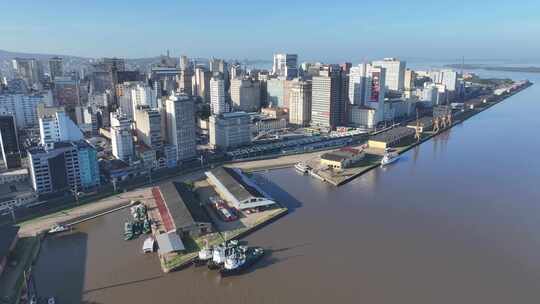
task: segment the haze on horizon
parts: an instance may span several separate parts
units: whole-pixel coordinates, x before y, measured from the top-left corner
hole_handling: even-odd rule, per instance
[[[132,58],[149,57],[165,53],[168,48],[173,55],[184,54],[195,57],[270,59],[273,52],[283,51],[299,54],[301,60],[341,61],[345,60],[360,61],[366,58],[395,56],[414,58],[456,59],[461,57],[478,58],[530,59],[540,57],[540,35],[540,1],[513,2],[496,0],[435,2],[419,0],[402,1],[384,0],[377,2],[351,1],[332,2],[315,0],[311,1],[194,1],[190,0],[174,1],[161,0],[147,1],[134,0],[94,1],[65,0],[45,1],[20,0],[16,1],[0,0],[3,11],[0,15],[0,49],[19,52],[46,53],[92,57],[116,56]]]

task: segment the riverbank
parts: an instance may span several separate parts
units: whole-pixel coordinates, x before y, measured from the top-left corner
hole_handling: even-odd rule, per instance
[[[320,180],[335,186],[341,186],[379,166],[384,152],[384,150],[367,148],[365,149],[366,157],[353,167],[336,171],[324,166],[320,165],[320,157],[317,157],[303,160],[311,169],[309,174]],[[419,140],[410,139],[392,148],[398,153],[402,154],[415,147],[446,131],[454,126],[462,123],[468,119],[486,110],[512,96],[531,86],[533,83],[529,83],[503,96],[492,95],[485,98],[476,103],[470,101],[466,103],[467,107],[461,111],[454,114],[452,122],[450,126],[441,129],[437,131],[426,131],[421,133]],[[364,147],[357,146],[352,148],[364,149]]]

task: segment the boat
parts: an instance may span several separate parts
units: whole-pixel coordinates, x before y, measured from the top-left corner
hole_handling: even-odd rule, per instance
[[[227,256],[220,270],[220,275],[223,277],[239,274],[246,270],[253,265],[258,261],[264,256],[264,249],[260,247],[240,247],[235,249],[233,253]]]
[[[56,302],[55,298],[53,297],[49,297],[47,300],[47,304],[55,304]]]
[[[201,266],[207,264],[213,257],[213,248],[207,244],[206,245],[206,246],[202,248],[199,252],[197,257],[195,258],[194,263],[195,266]]]
[[[214,269],[212,270],[218,269],[222,266],[225,261],[226,257],[234,250],[239,246],[238,241],[234,240],[230,240],[232,241],[225,242],[219,245],[214,247],[212,253],[212,259],[207,262],[207,265],[209,269]]]
[[[143,252],[146,253],[151,253],[154,251],[155,245],[155,239],[151,236],[147,238],[146,238],[143,244]]]
[[[308,174],[311,168],[309,166],[302,162],[298,162],[300,163],[295,164],[295,166],[294,166],[297,171],[303,174]]]
[[[50,234],[60,233],[62,232],[69,231],[71,227],[59,224],[54,224],[48,232]]]
[[[388,147],[386,150],[385,148],[385,152],[382,159],[381,160],[381,166],[384,166],[392,163],[398,160],[399,158],[400,157],[398,152],[390,150]]]

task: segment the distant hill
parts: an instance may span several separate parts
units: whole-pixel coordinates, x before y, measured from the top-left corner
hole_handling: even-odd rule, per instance
[[[12,59],[16,57],[25,58],[35,58],[40,60],[44,60],[57,56],[64,58],[70,58],[75,59],[75,58],[87,61],[90,58],[86,58],[78,56],[65,55],[49,54],[31,53],[15,52],[3,50],[0,50],[0,60],[8,60]]]

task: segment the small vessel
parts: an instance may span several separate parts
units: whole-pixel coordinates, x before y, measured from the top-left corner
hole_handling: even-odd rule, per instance
[[[47,300],[47,304],[55,304],[56,302],[55,298],[53,297],[49,297]]]
[[[208,261],[207,265],[209,269],[218,269],[222,266],[225,261],[226,257],[234,250],[238,247],[238,241],[236,240],[233,240],[226,242],[214,247],[212,253],[212,259]]]
[[[143,252],[146,253],[151,253],[154,251],[155,245],[155,239],[151,236],[147,238],[146,238],[143,244]]]
[[[50,234],[60,233],[63,232],[68,231],[70,230],[69,226],[67,226],[59,224],[54,224],[48,232]]]
[[[234,250],[234,252],[227,256],[225,260],[223,265],[220,270],[220,275],[223,277],[239,274],[246,270],[258,261],[264,256],[264,249],[260,247],[239,247]]]
[[[310,169],[311,168],[304,163],[305,162],[299,162],[294,166],[297,171],[303,174],[305,174],[309,173]]]
[[[213,248],[207,244],[206,244],[199,252],[197,257],[195,258],[194,263],[195,266],[201,266],[206,264],[211,260],[213,259]]]
[[[392,163],[398,160],[400,156],[399,157],[399,153],[388,148],[386,148],[382,159],[381,160],[381,166],[384,166]]]

